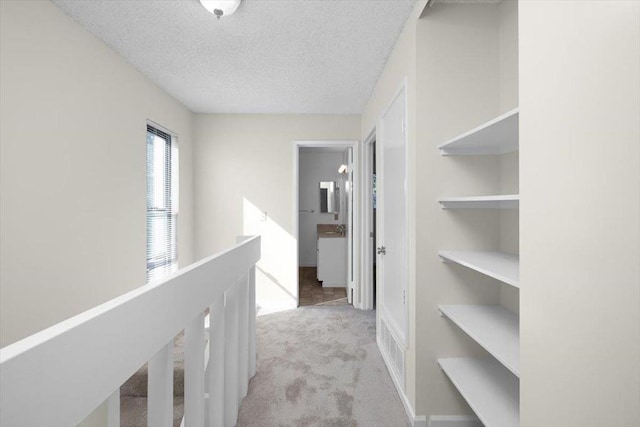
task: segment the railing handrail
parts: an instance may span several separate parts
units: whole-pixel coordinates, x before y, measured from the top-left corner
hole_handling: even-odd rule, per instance
[[[225,291],[250,270],[260,258],[260,236],[254,236],[227,250],[211,256],[182,269],[163,280],[145,285],[5,347],[0,350],[0,425],[45,425],[49,426],[76,425],[170,341],[195,317],[217,300],[224,297]]]

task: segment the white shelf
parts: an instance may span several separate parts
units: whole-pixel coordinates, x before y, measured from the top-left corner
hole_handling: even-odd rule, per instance
[[[460,197],[450,197],[437,199],[444,209],[459,208],[472,209],[476,208],[481,209],[485,208],[498,209],[515,209],[519,208],[519,195],[515,194],[516,195],[502,195],[482,196]]]
[[[444,262],[454,262],[501,281],[514,287],[519,288],[519,256],[500,252],[488,251],[439,251],[438,255],[442,258]]]
[[[460,135],[439,146],[442,155],[499,155],[519,150],[519,144],[519,109],[517,108],[506,113]]]
[[[448,318],[484,348],[515,375],[519,377],[520,358],[519,353],[519,319],[516,314],[498,305],[439,305],[440,312]]]
[[[517,427],[519,423],[519,380],[495,360],[491,358],[454,358],[450,359],[437,359],[440,366],[473,410],[485,427]]]

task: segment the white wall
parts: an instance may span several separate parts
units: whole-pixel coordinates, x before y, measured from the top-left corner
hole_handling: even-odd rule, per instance
[[[207,114],[197,114],[195,118],[195,136],[196,230],[196,253],[198,258],[222,249],[235,241],[235,236],[243,234],[262,234],[262,257],[257,270],[257,301],[260,306],[272,308],[295,306],[297,291],[297,246],[294,237],[294,216],[298,215],[298,207],[294,205],[294,147],[293,140],[359,140],[360,115],[271,115]]]
[[[146,120],[151,119],[179,134],[180,170],[179,258],[182,266],[192,261],[191,113],[150,82],[115,53],[48,1],[1,1],[1,20],[1,179],[1,221],[0,316],[1,346],[10,343],[145,283],[146,135]]]
[[[416,173],[417,165],[415,155],[417,142],[415,129],[417,120],[415,103],[416,77],[415,51],[416,29],[416,23],[428,0],[418,0],[390,55],[369,99],[362,113],[361,128],[361,140],[365,140],[376,125],[386,108],[390,105],[398,91],[406,80],[407,102],[407,198],[408,222],[407,226],[408,242],[407,254],[408,264],[407,304],[409,324],[408,345],[406,350],[405,363],[404,393],[411,408],[415,408],[416,388],[416,340],[415,331],[416,295],[416,238],[415,233],[417,220],[415,210]],[[360,158],[360,164],[364,164],[365,159]]]
[[[179,258],[182,266],[193,260],[191,113],[144,77],[115,53],[48,1],[4,1],[0,3],[0,183],[0,345],[4,346],[121,294],[145,283],[146,219],[146,120],[151,119],[179,135],[180,169]]]
[[[501,2],[497,8],[498,12],[499,61],[500,109],[501,114],[519,106],[518,97],[518,1],[509,0]],[[502,210],[498,213],[500,221],[500,241],[498,247],[500,251],[519,255],[519,209],[512,210]],[[519,151],[499,156],[500,170],[499,194],[519,194]],[[500,285],[500,303],[512,311],[519,313],[519,290],[511,286]]]
[[[323,152],[301,148],[299,155],[299,209],[304,210],[314,210],[313,213],[304,212],[299,214],[299,258],[298,262],[300,266],[317,266],[317,224],[347,224],[345,204],[346,206],[344,179],[345,175],[338,173],[339,166],[346,164],[344,152],[329,151]],[[320,198],[319,185],[320,181],[336,181],[340,183],[340,206],[338,220],[334,220],[334,214],[320,213]]]
[[[498,115],[501,111],[501,80],[500,76],[499,11],[495,5],[436,4],[417,24],[417,113],[418,117],[416,158],[420,166],[417,172],[417,231],[416,258],[420,260],[417,266],[417,304],[422,308],[416,312],[417,358],[420,364],[417,370],[417,413],[428,416],[472,414],[471,409],[435,362],[442,357],[465,357],[486,355],[483,349],[450,321],[438,315],[437,304],[495,304],[500,302],[501,284],[495,280],[454,264],[442,264],[436,254],[441,249],[497,250],[500,244],[500,213],[492,210],[443,210],[437,202],[438,197],[491,194],[500,194],[500,159],[494,156],[442,157],[436,146]]]
[[[521,235],[521,423],[522,427],[555,426],[640,426],[640,3],[636,1],[520,2],[520,75]]]

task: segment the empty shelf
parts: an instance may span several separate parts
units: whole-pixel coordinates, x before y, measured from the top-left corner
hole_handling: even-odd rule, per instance
[[[519,423],[519,380],[494,359],[490,358],[452,358],[438,360],[439,365],[474,411],[485,427],[517,427]]]
[[[446,209],[451,208],[481,208],[504,209],[517,209],[519,206],[519,195],[502,195],[482,196],[460,197],[451,197],[438,199],[438,202],[442,204],[442,207]]]
[[[442,155],[499,155],[519,150],[519,109],[517,108],[462,134],[439,146]]]
[[[439,251],[438,254],[445,262],[448,261],[454,262],[479,272],[513,286],[519,288],[519,256],[505,253],[489,251]]]
[[[440,305],[439,310],[454,323],[484,348],[515,375],[519,377],[519,319],[517,315],[501,306],[493,305]]]

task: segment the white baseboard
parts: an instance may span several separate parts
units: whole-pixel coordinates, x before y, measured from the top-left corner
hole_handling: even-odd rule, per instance
[[[393,369],[390,368],[388,357],[378,337],[376,337],[377,346],[382,356],[388,371],[390,375],[401,400],[410,423],[412,427],[427,427],[427,421],[425,416],[416,416],[413,408],[401,385],[403,383],[396,376]]]
[[[431,416],[429,419],[428,427],[484,427],[480,420],[473,416]]]

